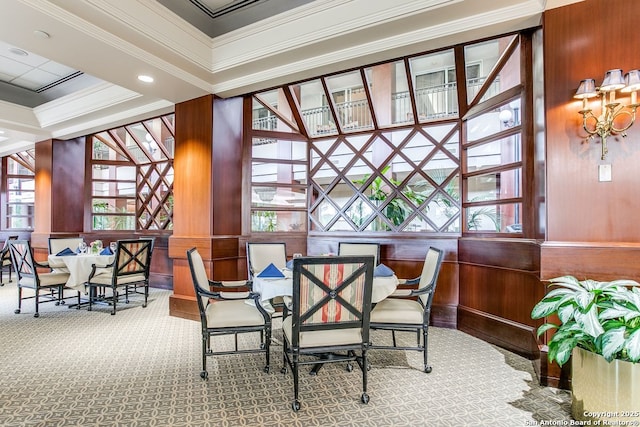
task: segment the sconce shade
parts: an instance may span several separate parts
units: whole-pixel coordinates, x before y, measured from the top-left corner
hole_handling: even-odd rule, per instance
[[[510,109],[503,109],[505,110],[501,110],[499,114],[499,120],[504,123],[506,123],[510,121],[513,117],[513,114]]]
[[[581,81],[574,97],[575,98],[580,99],[589,98],[593,97],[597,95],[595,87],[595,79],[586,79]]]
[[[631,92],[635,91],[640,90],[640,70],[630,70],[625,76],[625,87],[620,92]]]
[[[607,92],[617,90],[623,88],[625,85],[623,77],[622,70],[620,69],[613,69],[606,72],[603,82],[600,88],[601,91]]]

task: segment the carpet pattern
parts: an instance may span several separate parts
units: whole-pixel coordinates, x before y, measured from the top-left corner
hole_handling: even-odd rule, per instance
[[[264,354],[218,356],[208,360],[209,380],[200,379],[200,326],[198,322],[168,316],[170,290],[151,289],[148,307],[142,308],[142,296],[132,297],[130,304],[120,304],[116,315],[111,317],[109,307],[98,306],[91,312],[45,303],[40,306],[40,318],[33,318],[33,300],[24,302],[22,314],[15,315],[17,292],[14,284],[8,283],[0,289],[0,426],[397,426],[516,426],[539,425],[544,421],[570,421],[570,392],[539,386],[530,361],[456,330],[430,328],[429,360],[434,372],[423,374],[421,355],[417,352],[371,350],[368,391],[371,401],[366,405],[360,403],[361,373],[357,368],[348,373],[343,364],[326,364],[317,377],[301,373],[300,382],[301,411],[292,412],[293,386],[291,374],[281,375],[282,356],[280,320],[275,320],[270,373],[263,373]],[[240,337],[240,346],[257,345],[258,334]],[[391,338],[385,331],[372,331],[375,342]],[[213,345],[232,346],[232,340],[217,336]],[[401,340],[414,340],[414,334],[400,335]]]

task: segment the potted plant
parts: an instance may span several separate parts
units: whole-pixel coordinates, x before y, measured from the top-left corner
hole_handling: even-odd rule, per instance
[[[548,322],[538,327],[538,337],[551,329],[556,331],[548,342],[548,357],[550,362],[555,361],[562,367],[572,355],[572,415],[577,420],[603,425],[614,422],[621,422],[625,425],[640,425],[640,392],[640,337],[640,284],[632,280],[617,280],[606,282],[591,280],[579,280],[572,276],[564,276],[549,280],[551,289],[534,307],[531,314],[532,319],[546,318],[555,315],[560,323]]]

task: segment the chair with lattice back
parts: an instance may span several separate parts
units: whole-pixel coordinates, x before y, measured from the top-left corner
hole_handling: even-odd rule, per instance
[[[144,287],[144,297],[143,308],[147,306],[149,290],[149,272],[152,252],[151,247],[152,241],[148,239],[132,239],[130,240],[118,240],[114,260],[111,264],[106,266],[94,265],[87,281],[87,285],[89,289],[89,303],[88,310],[91,311],[94,301],[98,297],[97,288],[110,288],[112,292],[109,302],[112,306],[111,314],[115,315],[119,294],[118,289],[125,288],[125,303],[129,303],[129,296],[132,290],[139,286]]]
[[[3,247],[0,251],[0,286],[4,286],[3,275],[4,271],[8,272],[9,278],[10,283],[13,269],[9,247],[9,240],[17,240],[19,236],[17,235],[10,235],[6,240]]]
[[[300,410],[299,391],[299,366],[339,362],[347,362],[347,371],[352,369],[352,362],[356,361],[362,372],[362,381],[363,391],[361,397],[362,403],[368,403],[367,384],[367,353],[369,342],[369,321],[374,265],[372,256],[328,256],[324,257],[307,257],[295,258],[293,262],[293,306],[291,315],[283,320],[283,373],[287,372],[287,366],[292,370],[294,386],[294,399],[292,405],[294,411]]]
[[[39,305],[43,297],[46,301],[53,301],[58,305],[64,302],[64,297],[63,293],[65,285],[69,278],[69,274],[60,272],[39,273],[38,268],[46,267],[36,262],[33,257],[33,253],[29,241],[25,240],[9,240],[9,246],[13,267],[17,277],[18,299],[18,308],[14,311],[17,314],[21,313],[23,299],[35,298],[35,312],[34,317],[39,317]],[[23,298],[23,289],[32,289],[35,295]],[[80,300],[80,293],[78,292],[78,303]]]

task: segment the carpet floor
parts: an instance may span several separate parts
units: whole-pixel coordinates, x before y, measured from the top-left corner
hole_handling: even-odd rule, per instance
[[[201,347],[199,322],[168,316],[171,291],[151,288],[148,307],[142,308],[141,296],[119,306],[116,316],[111,316],[109,307],[97,306],[90,312],[47,303],[40,305],[40,318],[33,318],[33,300],[24,302],[22,314],[13,314],[18,302],[15,284],[7,283],[0,290],[0,426],[417,426],[530,426],[553,422],[570,422],[570,392],[539,386],[530,361],[456,330],[432,327],[429,336],[429,362],[434,368],[431,374],[422,373],[421,354],[409,351],[370,351],[369,404],[361,404],[361,374],[357,367],[350,373],[340,364],[327,364],[317,376],[300,375],[301,411],[292,412],[293,384],[291,374],[281,375],[282,356],[280,320],[275,320],[270,373],[263,373],[264,355],[256,354],[219,356],[208,360],[209,380],[201,380]],[[259,337],[254,333],[240,338],[241,346],[257,345]],[[372,331],[376,343],[390,338],[384,331]],[[213,345],[230,346],[233,341],[217,337]],[[410,334],[400,339],[413,340],[415,335]]]

